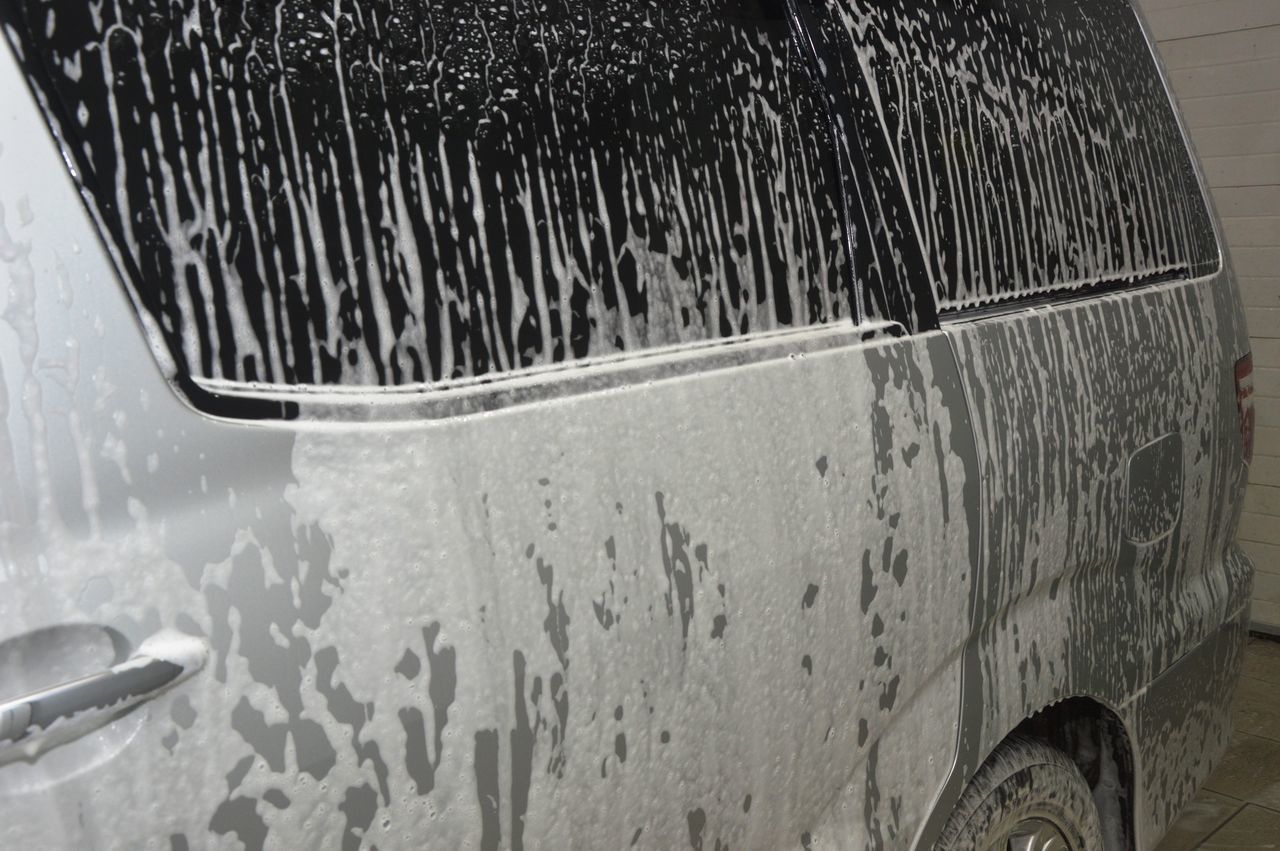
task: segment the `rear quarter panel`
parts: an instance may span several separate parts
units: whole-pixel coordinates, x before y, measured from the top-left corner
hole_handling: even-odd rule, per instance
[[[1207,774],[1229,736],[1229,691],[1185,683],[1196,708],[1135,726],[1134,709],[1149,684],[1178,660],[1239,618],[1249,594],[1250,570],[1234,540],[1244,481],[1233,374],[1242,332],[1233,279],[1226,273],[1198,280],[1165,284],[951,326],[958,360],[971,401],[984,481],[982,511],[987,523],[980,559],[977,684],[966,686],[966,708],[982,729],[977,753],[984,753],[1024,718],[1059,700],[1078,695],[1093,697],[1125,717],[1133,737],[1139,834],[1153,842]],[[1160,486],[1179,497],[1181,511],[1162,535],[1145,535],[1134,463],[1159,444],[1181,447]]]

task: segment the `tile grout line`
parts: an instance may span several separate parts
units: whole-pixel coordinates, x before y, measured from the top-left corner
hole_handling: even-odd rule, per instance
[[[1270,736],[1249,731],[1235,724],[1235,730],[1240,733],[1267,741],[1274,744],[1280,744],[1280,738]]]
[[[1226,827],[1232,821],[1239,815],[1248,804],[1247,802],[1242,802],[1240,806],[1231,812],[1229,816],[1225,819],[1207,835],[1197,842],[1194,851],[1203,847],[1205,843],[1209,841]]]

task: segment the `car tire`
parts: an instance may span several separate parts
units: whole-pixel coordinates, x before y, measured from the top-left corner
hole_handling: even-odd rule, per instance
[[[1015,851],[1025,848],[1049,851],[1099,851],[1104,847],[1100,818],[1089,787],[1078,768],[1065,754],[1035,739],[1015,735],[996,749],[966,788],[935,847],[947,851]]]

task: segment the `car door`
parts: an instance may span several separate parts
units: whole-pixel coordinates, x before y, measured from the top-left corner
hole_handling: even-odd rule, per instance
[[[951,348],[941,333],[916,336],[856,309],[864,282],[870,233],[846,222],[824,104],[781,5],[744,2],[650,10],[596,3],[554,14],[442,6],[429,21],[342,7],[335,17],[218,17],[213,6],[65,21],[6,6],[16,57],[0,62],[5,127],[0,166],[4,223],[3,442],[5,592],[0,598],[0,701],[154,656],[183,670],[78,717],[75,738],[51,748],[58,724],[14,726],[0,771],[0,843],[7,847],[645,847],[806,844],[903,845],[917,831],[951,765],[977,525],[974,441]],[[455,88],[445,122],[418,96],[432,68],[432,93]],[[62,149],[37,132],[47,118]]]

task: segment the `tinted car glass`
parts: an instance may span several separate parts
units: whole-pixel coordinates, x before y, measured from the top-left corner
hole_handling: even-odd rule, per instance
[[[59,10],[35,0],[16,0],[7,15],[29,66],[46,77],[46,103],[57,120],[137,299],[184,372],[199,379],[238,382],[386,385],[463,379],[601,355],[848,319],[852,310],[843,275],[842,231],[824,101],[792,39],[781,2],[472,2],[234,4],[140,0]]]
[[[886,149],[882,168],[906,199],[940,308],[957,308],[1010,297],[1160,276],[1209,272],[1219,265],[1214,232],[1182,134],[1138,20],[1127,0],[937,0],[928,3],[837,0],[843,32],[867,85],[860,96],[874,113]]]

